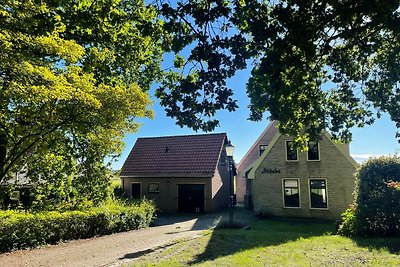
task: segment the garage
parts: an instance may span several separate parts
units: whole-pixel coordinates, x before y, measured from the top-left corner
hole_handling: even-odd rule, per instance
[[[178,212],[197,213],[204,213],[204,184],[178,184]]]
[[[178,212],[191,213],[209,213],[229,207],[229,193],[230,179],[229,164],[227,164],[226,147],[229,142],[225,133],[216,134],[208,134],[173,136],[138,138],[123,166],[120,173],[124,193],[127,197],[138,198],[144,198],[154,201],[158,211],[164,213],[174,213]]]

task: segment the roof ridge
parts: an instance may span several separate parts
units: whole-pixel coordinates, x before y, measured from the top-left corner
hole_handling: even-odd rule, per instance
[[[220,135],[227,135],[227,133],[205,133],[203,134],[194,134],[176,135],[162,136],[144,137],[139,137],[136,139],[161,139],[165,138],[182,137],[186,137],[203,136]]]

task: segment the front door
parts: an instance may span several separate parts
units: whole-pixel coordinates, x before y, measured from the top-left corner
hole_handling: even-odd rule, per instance
[[[132,183],[131,190],[132,196],[131,194],[132,198],[136,199],[140,199],[141,197],[141,184],[139,183]]]
[[[179,184],[178,187],[178,212],[199,213],[204,213],[204,184]]]

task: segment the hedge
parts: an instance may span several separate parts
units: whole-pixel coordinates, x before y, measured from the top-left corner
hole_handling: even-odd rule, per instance
[[[86,238],[148,227],[155,215],[155,205],[151,202],[145,200],[137,204],[113,203],[83,211],[73,211],[59,212],[53,211],[33,213],[22,211],[0,211],[0,252],[7,252],[13,250],[34,247],[47,244],[54,244],[66,240]]]
[[[355,198],[353,205],[342,216],[343,222],[339,229],[339,234],[350,236],[400,236],[400,156],[390,156],[370,159],[360,167],[356,175],[356,185],[354,194]]]

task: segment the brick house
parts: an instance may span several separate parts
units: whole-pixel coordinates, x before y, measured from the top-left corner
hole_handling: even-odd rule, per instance
[[[228,141],[225,133],[219,134],[210,134],[175,136],[147,138],[138,138],[123,166],[120,174],[122,187],[125,195],[131,197],[153,199],[159,209],[165,212],[189,212],[208,213],[228,207],[229,201],[229,172],[225,148]]]
[[[349,154],[349,145],[337,143],[331,140],[331,136],[327,133],[323,133],[319,142],[309,142],[309,148],[307,152],[300,153],[292,147],[292,138],[279,133],[276,128],[276,122],[272,122],[268,129],[269,133],[264,133],[264,140],[268,141],[273,136],[258,158],[243,171],[247,178],[246,197],[249,201],[255,213],[263,213],[275,216],[329,219],[339,219],[341,214],[348,208],[353,199],[352,194],[354,190],[355,180],[354,174],[358,165]]]
[[[268,146],[277,132],[278,131],[276,127],[277,123],[275,120],[274,122],[270,123],[254,143],[241,160],[236,166],[237,170],[236,189],[236,194],[237,202],[242,203],[244,202],[245,206],[251,205],[250,201],[248,197],[250,194],[246,192],[246,179],[245,172],[251,165],[255,161],[260,157],[262,153]]]

